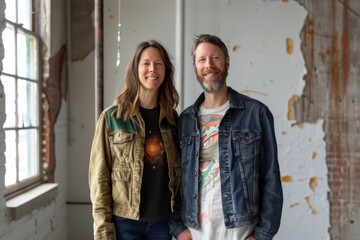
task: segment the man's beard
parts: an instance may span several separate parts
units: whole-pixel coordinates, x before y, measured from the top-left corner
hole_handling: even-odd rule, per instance
[[[197,78],[198,81],[205,92],[210,93],[215,93],[219,90],[225,85],[226,79],[228,73],[226,69],[220,74],[219,79],[219,80],[214,83],[215,84],[210,85],[206,83],[201,75],[197,74]],[[197,73],[197,71],[195,72]]]

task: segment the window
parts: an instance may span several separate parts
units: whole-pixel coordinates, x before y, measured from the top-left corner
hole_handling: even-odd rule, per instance
[[[41,84],[39,70],[39,42],[38,37],[35,31],[34,20],[34,11],[33,0],[5,0],[6,4],[5,14],[6,22],[6,27],[3,32],[2,37],[4,48],[3,71],[1,74],[1,80],[3,84],[5,93],[5,104],[6,120],[4,124],[6,149],[5,153],[6,159],[6,173],[5,177],[6,195],[9,196],[41,181],[41,151],[40,153],[41,126],[40,92]]]

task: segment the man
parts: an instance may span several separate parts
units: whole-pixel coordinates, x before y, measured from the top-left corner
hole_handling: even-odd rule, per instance
[[[180,142],[182,171],[181,190],[181,199],[177,204],[179,213],[173,215],[170,220],[170,232],[178,239],[214,240],[243,239],[249,240],[272,239],[279,229],[282,210],[283,198],[277,152],[277,145],[274,130],[273,117],[267,106],[256,100],[241,94],[226,85],[226,80],[230,62],[227,48],[223,41],[216,36],[207,34],[196,36],[192,49],[193,64],[197,78],[204,91],[199,97],[194,104],[183,111],[179,119],[178,128]]]

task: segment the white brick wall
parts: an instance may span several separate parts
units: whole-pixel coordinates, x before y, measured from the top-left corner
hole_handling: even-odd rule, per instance
[[[67,209],[66,205],[67,185],[67,163],[68,159],[67,148],[68,131],[67,102],[63,101],[62,108],[55,126],[55,133],[56,137],[55,141],[56,157],[56,166],[55,179],[59,186],[57,198],[48,205],[34,211],[30,214],[17,221],[9,222],[6,216],[6,210],[4,197],[5,189],[4,185],[5,165],[5,137],[3,128],[3,124],[5,120],[5,98],[3,86],[0,79],[0,240],[40,240],[44,239],[55,240],[63,240],[67,239]],[[0,33],[4,28],[4,20],[5,0],[0,0]],[[0,40],[0,59],[3,60],[4,52],[3,43]],[[63,13],[57,13],[54,10],[53,14],[60,14],[56,17],[61,17]],[[0,62],[0,71],[2,71],[2,61]]]

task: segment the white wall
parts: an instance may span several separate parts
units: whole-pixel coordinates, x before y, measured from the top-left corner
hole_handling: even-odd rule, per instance
[[[284,193],[284,204],[282,225],[276,239],[329,239],[329,203],[327,197],[327,169],[325,161],[325,145],[322,118],[316,124],[306,123],[293,127],[294,122],[287,117],[289,101],[294,97],[301,95],[304,85],[303,76],[306,72],[303,56],[300,50],[300,32],[307,14],[306,10],[295,1],[243,0],[237,1],[199,0],[186,0],[185,5],[185,43],[184,90],[182,94],[185,107],[193,103],[201,91],[194,75],[190,53],[191,46],[194,34],[207,33],[215,34],[222,38],[229,48],[231,58],[228,85],[245,94],[262,101],[269,106],[274,115],[275,120]],[[154,37],[162,42],[174,56],[176,43],[175,34],[175,1],[159,0],[155,1],[137,0],[121,0],[121,63],[119,68],[115,68],[117,47],[116,36],[117,17],[111,18],[105,15],[105,70],[105,95],[106,103],[110,103],[118,86],[118,79],[123,75],[126,64],[136,43]],[[118,10],[117,1],[106,1],[108,7],[103,8],[115,15]],[[286,38],[293,41],[293,52],[286,52]],[[175,56],[174,65],[179,59]]]

